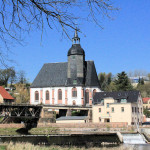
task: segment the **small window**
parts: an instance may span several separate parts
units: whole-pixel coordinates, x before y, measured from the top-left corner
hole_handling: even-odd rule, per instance
[[[132,107],[132,112],[134,112],[134,107]]]
[[[72,59],[75,59],[75,56],[72,56]]]
[[[93,99],[96,92],[96,89],[94,89],[93,92]]]
[[[99,116],[99,122],[101,122],[101,118]]]
[[[121,93],[118,93],[118,96],[121,96]]]
[[[107,112],[107,115],[109,115],[109,112]]]
[[[121,107],[121,112],[124,112],[124,107]]]
[[[101,112],[101,108],[99,108],[99,112]]]
[[[73,80],[73,85],[76,85],[77,84],[77,80]]]
[[[114,112],[114,107],[112,107],[112,112]]]
[[[104,100],[102,98],[101,103],[102,104],[104,104]]]
[[[109,108],[109,103],[107,103],[107,108]]]

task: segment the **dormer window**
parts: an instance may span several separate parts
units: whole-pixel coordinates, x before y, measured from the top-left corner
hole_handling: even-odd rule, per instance
[[[73,85],[76,85],[77,84],[77,80],[73,80]]]
[[[121,103],[127,103],[127,100],[125,99],[121,99]]]

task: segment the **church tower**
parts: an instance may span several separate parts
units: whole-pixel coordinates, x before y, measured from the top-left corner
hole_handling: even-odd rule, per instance
[[[77,28],[75,31],[75,34],[73,38],[72,39],[72,47],[69,49],[68,54],[68,66],[67,75],[68,85],[73,86],[77,86],[81,85],[80,86],[84,85],[85,79],[85,72],[84,70],[85,66],[84,68],[85,62],[85,53],[83,49],[81,47],[80,42],[80,38],[78,37]]]

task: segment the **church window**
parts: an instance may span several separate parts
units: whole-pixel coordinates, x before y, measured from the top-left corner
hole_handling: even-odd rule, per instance
[[[89,91],[88,88],[85,92],[85,104],[89,104]]]
[[[77,89],[76,88],[72,88],[72,97],[77,97]]]
[[[62,100],[62,90],[60,88],[58,91],[58,100]]]
[[[46,94],[46,100],[49,100],[49,91],[47,89]]]
[[[35,91],[35,101],[39,100],[39,92],[37,91]]]
[[[96,89],[94,89],[93,92],[93,99],[96,92]]]

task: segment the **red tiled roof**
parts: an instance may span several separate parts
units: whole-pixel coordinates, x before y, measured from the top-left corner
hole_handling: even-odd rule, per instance
[[[8,99],[13,100],[14,99],[1,85],[0,87],[0,92],[1,96],[5,99]]]
[[[143,99],[143,103],[147,103],[148,100],[150,100],[150,97],[146,97],[144,98]]]

